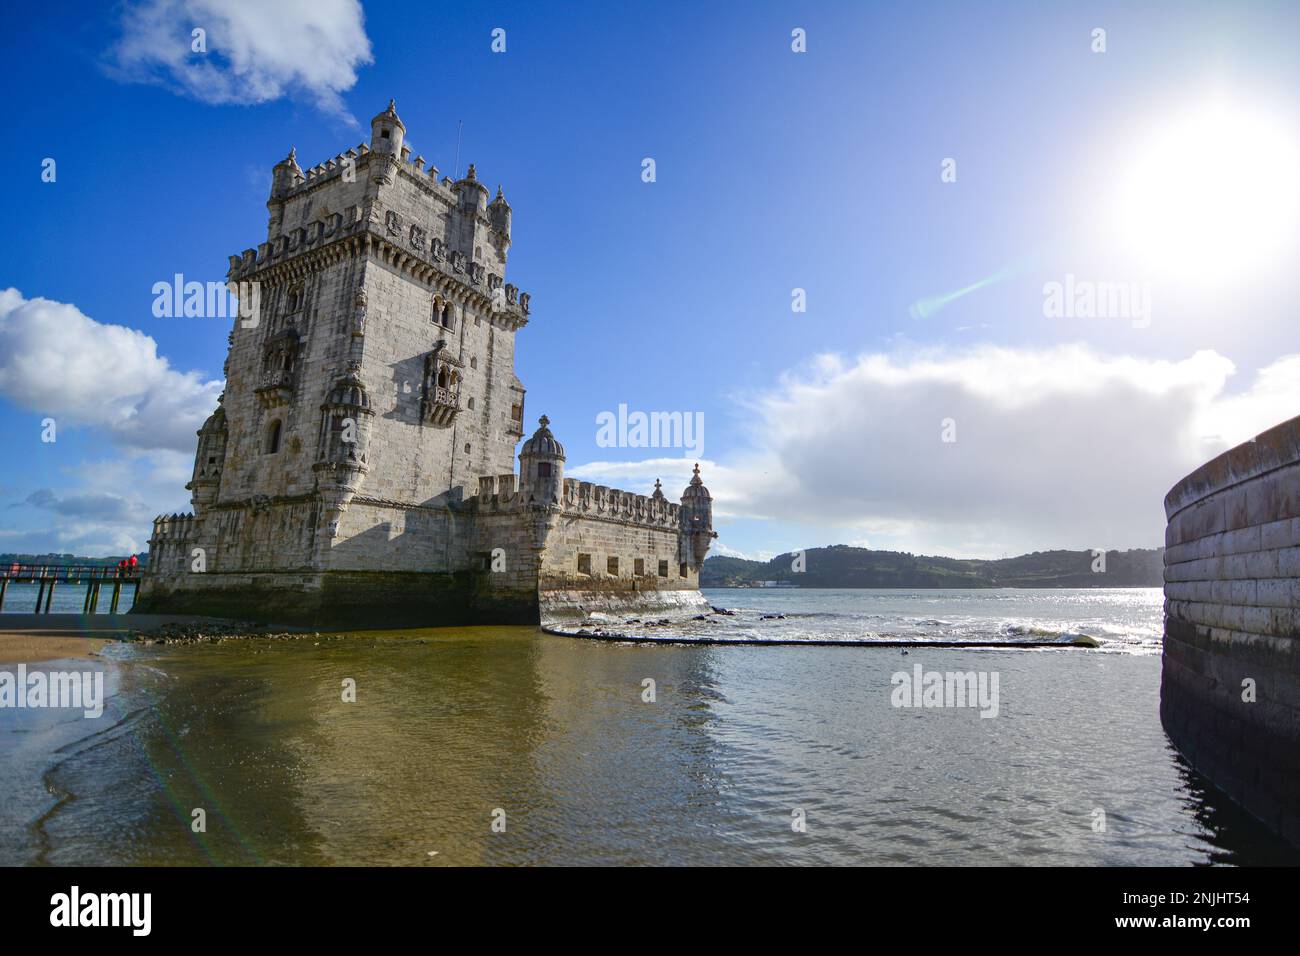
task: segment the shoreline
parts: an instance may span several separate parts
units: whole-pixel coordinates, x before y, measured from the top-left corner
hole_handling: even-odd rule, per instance
[[[59,660],[84,660],[96,657],[106,644],[123,641],[133,634],[169,627],[212,626],[229,626],[235,622],[189,615],[88,615],[64,613],[47,614],[0,614],[0,664],[37,663]]]

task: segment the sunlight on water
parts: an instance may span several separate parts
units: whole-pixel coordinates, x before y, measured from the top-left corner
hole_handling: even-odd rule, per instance
[[[41,765],[30,744],[32,728],[0,715],[5,766],[22,746],[24,772],[0,783],[13,834],[0,848],[4,863],[447,864],[799,863],[1136,865],[1287,860],[1286,851],[1203,787],[1170,747],[1158,720],[1159,657],[1066,648],[1044,650],[835,647],[749,647],[609,644],[540,634],[532,628],[474,628],[190,646],[116,646],[117,691],[102,722],[81,732]],[[1076,627],[1107,621],[1121,640],[1128,627],[1149,626],[1151,599],[1099,593],[950,596],[833,593],[820,603],[828,626],[848,633],[870,618],[889,628],[986,630],[1016,621]],[[967,709],[893,707],[891,677],[916,667],[997,674],[1000,698],[996,719]],[[813,594],[711,592],[715,604],[807,614]],[[206,810],[208,831],[190,832],[192,809]],[[793,811],[806,813],[807,833],[791,830]],[[347,678],[356,681],[356,703],[340,699]],[[506,832],[491,832],[496,810],[505,811]],[[1092,829],[1098,808],[1106,813],[1106,832]],[[655,701],[643,700],[646,678],[655,681]]]

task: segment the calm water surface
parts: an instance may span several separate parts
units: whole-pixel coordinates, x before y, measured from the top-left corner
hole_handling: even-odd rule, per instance
[[[826,633],[909,632],[920,638],[947,628],[1109,629],[1107,648],[1034,650],[840,647],[750,647],[610,644],[546,635],[529,628],[448,629],[288,642],[255,640],[186,647],[114,647],[109,708],[99,722],[52,712],[0,711],[0,862],[70,864],[923,864],[1051,864],[1104,865],[1296,862],[1267,835],[1198,783],[1169,745],[1158,720],[1160,659],[1149,643],[1160,614],[1159,592],[933,592],[763,592],[710,591],[712,603],[745,608],[740,618],[787,613],[772,629],[817,627],[798,615],[820,615]],[[990,671],[999,674],[1000,714],[985,720],[974,710],[892,708],[890,675],[918,664],[929,670]],[[192,809],[206,810],[207,833],[191,833]],[[356,680],[356,704],[340,700],[346,678]],[[795,808],[807,813],[807,833],[791,831]],[[656,702],[642,702],[644,679],[656,681]],[[1093,832],[1094,808],[1106,812],[1106,832]],[[497,808],[505,810],[505,833],[490,829]]]

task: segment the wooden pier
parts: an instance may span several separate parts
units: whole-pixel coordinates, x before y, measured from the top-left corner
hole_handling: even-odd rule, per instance
[[[38,584],[38,590],[34,611],[38,614],[49,614],[56,585],[86,588],[82,614],[98,614],[102,591],[106,585],[111,587],[108,613],[117,614],[124,586],[133,585],[132,603],[137,596],[143,567],[124,568],[102,565],[33,565],[12,564],[0,566],[0,612],[3,610],[9,584]]]

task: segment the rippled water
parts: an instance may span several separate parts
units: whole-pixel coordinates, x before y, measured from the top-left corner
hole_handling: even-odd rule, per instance
[[[647,627],[645,620],[598,614],[592,624],[636,637],[732,640],[869,642],[873,641],[1024,642],[1064,643],[1083,635],[1097,639],[1105,650],[1135,653],[1160,653],[1164,594],[1160,588],[1019,590],[784,589],[714,589],[705,592],[715,606],[734,612],[731,616],[709,615],[703,620],[690,620],[665,627]]]
[[[1151,864],[1295,862],[1270,836],[1200,785],[1172,750],[1158,722],[1159,656],[1065,648],[1034,650],[921,648],[708,646],[611,644],[547,635],[530,628],[477,628],[278,642],[262,639],[201,646],[117,648],[115,695],[102,722],[0,715],[0,757],[11,770],[0,784],[0,862],[240,864],[1034,864]],[[1118,635],[1148,596],[1105,599],[1035,593],[1000,605],[992,595],[969,602],[872,593],[711,591],[713,603],[771,613],[843,612],[827,626],[850,631],[875,614],[908,618],[918,631],[1000,620],[1075,626],[1105,618]],[[891,674],[916,666],[999,674],[1000,714],[985,720],[973,709],[905,709],[891,706]],[[190,832],[193,809],[206,810],[207,833]],[[342,681],[356,681],[356,703],[341,701]],[[807,833],[791,830],[795,810],[806,814]],[[492,832],[495,810],[504,811],[505,832]],[[643,701],[647,677],[655,680],[655,702]],[[1106,832],[1094,831],[1096,809],[1105,811]]]

